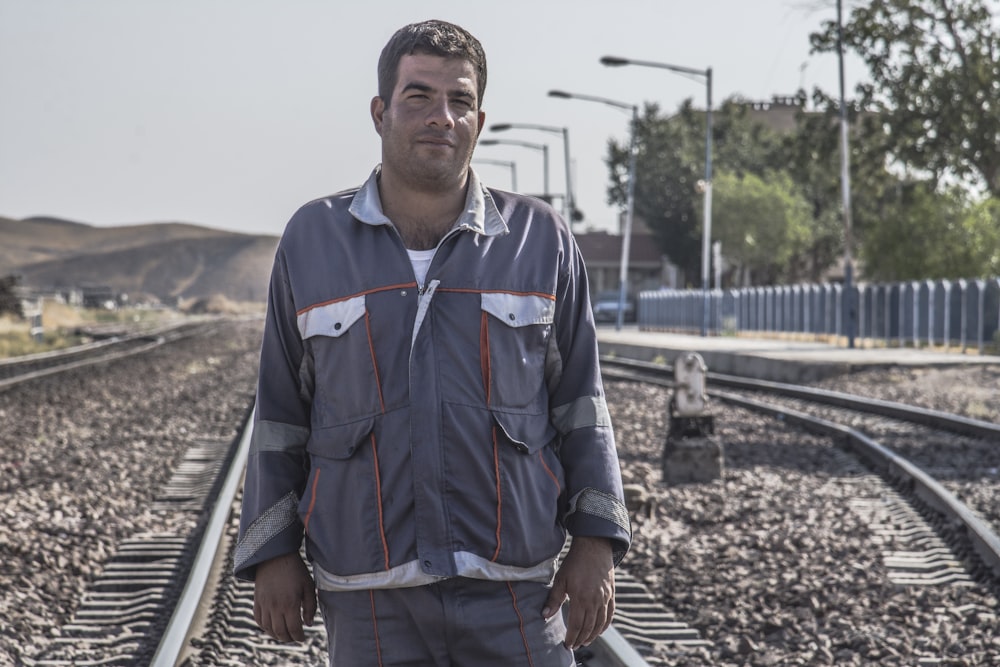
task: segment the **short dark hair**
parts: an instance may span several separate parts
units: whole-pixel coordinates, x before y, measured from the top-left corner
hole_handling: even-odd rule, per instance
[[[400,61],[404,55],[424,54],[466,60],[474,67],[477,79],[477,101],[481,105],[484,95],[487,77],[486,57],[482,46],[476,38],[460,26],[440,20],[428,20],[404,26],[396,32],[382,50],[378,63],[378,93],[387,107],[398,79],[398,70]]]

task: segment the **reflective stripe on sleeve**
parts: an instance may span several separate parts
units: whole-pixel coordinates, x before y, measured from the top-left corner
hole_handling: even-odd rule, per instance
[[[566,434],[576,429],[596,426],[601,427],[611,427],[611,421],[605,398],[601,396],[585,396],[577,399],[571,403],[552,408],[550,412],[550,418],[553,425],[561,434]]]
[[[310,434],[310,428],[278,422],[259,420],[254,424],[250,447],[250,455],[266,452],[288,452],[300,450],[305,446]]]

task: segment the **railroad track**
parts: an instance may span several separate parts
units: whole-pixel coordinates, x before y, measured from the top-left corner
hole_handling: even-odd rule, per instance
[[[176,534],[140,535],[123,543],[83,601],[72,622],[61,629],[62,641],[45,653],[25,662],[26,667],[68,665],[257,665],[320,664],[326,652],[321,624],[310,630],[304,646],[284,646],[266,639],[252,621],[252,587],[232,579],[230,563],[239,505],[239,487],[247,439],[247,430],[234,442],[207,442],[191,448],[185,463],[159,495],[158,510],[176,514]],[[869,451],[865,459],[871,469],[887,471],[885,501],[855,503],[854,511],[870,517],[873,532],[892,531],[895,539],[912,540],[920,549],[887,555],[889,572],[900,585],[954,583],[971,585],[983,572],[969,572],[954,545],[974,534],[975,513],[958,511],[919,468],[911,470],[898,456],[882,447],[865,443],[866,436],[786,407],[776,407],[734,391],[758,391],[741,379],[732,380],[744,384],[730,392],[710,391],[716,398],[769,413],[812,430],[820,429],[851,447]],[[667,647],[676,655],[709,645],[695,628],[674,617],[639,580],[623,570],[618,573],[618,610],[613,629],[577,658],[586,667],[633,667],[650,664],[669,664],[649,657]],[[647,364],[627,364],[618,359],[603,361],[607,376],[669,385],[668,369]],[[996,577],[989,555],[996,539],[987,526],[980,544],[969,547]],[[917,489],[921,500],[914,509],[909,489]],[[712,387],[720,383],[717,377],[709,376]],[[774,392],[784,389],[772,386],[762,390]]]
[[[175,512],[195,527],[191,534],[145,535],[126,541],[84,599],[73,621],[61,630],[63,637],[56,647],[28,663],[28,667],[63,667],[71,665],[150,665],[154,667],[229,665],[325,664],[326,640],[321,623],[307,629],[307,641],[301,645],[285,645],[269,640],[253,622],[253,586],[233,579],[231,565],[239,519],[240,493],[253,416],[249,415],[239,440],[230,446],[194,446],[172,480],[160,493],[157,510]],[[617,581],[617,622],[629,629],[630,641],[613,627],[589,647],[577,652],[578,664],[584,667],[647,667],[639,650],[643,641],[648,645],[669,641],[682,646],[703,646],[697,631],[672,618],[641,583],[622,571]]]
[[[896,490],[896,503],[913,506],[920,511],[912,514],[911,525],[920,524],[920,530],[935,531],[915,518],[917,514],[929,515],[929,519],[961,551],[967,549],[978,558],[995,585],[1000,584],[1000,513],[994,500],[1000,495],[1000,425],[936,410],[802,386],[710,373],[707,374],[709,395],[723,401],[771,416],[809,431],[828,435],[862,460]],[[609,377],[673,386],[671,367],[649,362],[610,357],[602,358],[603,373]],[[947,464],[959,450],[979,468],[980,480],[970,483],[943,483],[932,475],[974,476],[977,471],[959,470]],[[978,501],[974,509],[958,498],[957,492]],[[925,559],[933,561],[933,549]],[[945,568],[955,567],[948,559]]]
[[[163,344],[199,334],[213,326],[211,322],[181,322],[167,324],[145,331],[129,333],[118,336],[109,336],[90,343],[59,350],[5,359],[0,359],[0,392],[9,389],[23,382],[98,363],[105,363],[128,356],[149,351]]]
[[[249,440],[251,417],[221,489],[199,548],[199,554],[152,663],[153,667],[242,664],[277,665],[325,653],[325,634],[320,623],[307,629],[308,637],[304,645],[281,645],[266,638],[253,621],[253,588],[249,583],[236,581],[231,574],[232,551],[238,529],[239,493]],[[628,624],[634,635],[651,643],[668,639],[684,644],[701,645],[697,631],[671,619],[643,585],[622,571],[617,582],[618,622]],[[613,626],[593,644],[577,653],[578,664],[584,667],[646,667],[647,663],[636,648]]]

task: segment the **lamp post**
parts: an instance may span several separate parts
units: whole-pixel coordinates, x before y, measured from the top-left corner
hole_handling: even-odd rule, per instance
[[[636,136],[638,127],[638,105],[629,104],[606,98],[588,95],[576,94],[558,90],[549,90],[548,96],[566,99],[575,99],[596,102],[622,109],[631,111],[629,162],[625,227],[623,233],[620,269],[620,281],[618,309],[616,323],[616,330],[621,330],[623,323],[628,281],[628,269],[634,209],[636,170],[637,146]]]
[[[515,140],[491,139],[480,139],[477,144],[486,146],[503,144],[514,145],[539,150],[543,153],[544,185],[544,196],[549,199],[549,167],[548,146],[545,144],[540,144]]]
[[[842,0],[837,0],[837,40],[839,75],[839,113],[841,145],[841,185],[843,214],[845,235],[844,248],[844,294],[847,318],[846,327],[848,347],[853,349],[855,345],[856,308],[853,296],[852,225],[848,138],[848,123],[845,99],[842,10]]]
[[[508,161],[482,158],[478,158],[472,161],[476,163],[490,164],[498,166],[504,166],[509,167],[511,174],[511,189],[513,192],[517,192],[517,182],[516,163],[513,161]]]
[[[569,141],[568,134],[568,128],[528,123],[498,123],[490,126],[490,131],[505,131],[509,129],[529,129],[561,134],[563,141],[565,166],[566,192],[563,202],[563,208],[564,216],[568,223],[572,223],[575,210],[575,204],[572,190]]]
[[[603,56],[600,61],[603,65],[610,66],[637,65],[671,70],[678,73],[704,77],[706,84],[707,97],[706,112],[706,158],[704,192],[704,212],[702,254],[702,264],[703,318],[701,335],[706,337],[709,323],[709,310],[711,231],[712,175],[712,68],[701,70],[662,63],[611,56]]]

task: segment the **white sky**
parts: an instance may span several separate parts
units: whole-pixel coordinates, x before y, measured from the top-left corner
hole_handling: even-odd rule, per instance
[[[481,40],[488,56],[489,78],[483,106],[489,124],[508,122],[568,127],[576,196],[589,225],[611,229],[617,212],[605,203],[607,139],[626,137],[629,114],[598,103],[547,97],[551,88],[638,104],[651,101],[672,112],[687,97],[704,109],[705,80],[647,67],[606,68],[597,61],[605,54],[713,71],[713,101],[717,104],[734,93],[758,101],[818,86],[835,95],[838,89],[837,60],[833,54],[809,55],[808,35],[837,14],[835,0],[511,0],[479,3],[429,0],[0,0],[0,216],[52,215],[95,225],[180,221],[243,232],[279,235],[293,210],[308,200],[362,183],[379,159],[379,144],[369,116],[369,101],[376,92],[376,61],[383,45],[398,27],[417,20],[439,18],[462,24]],[[477,147],[476,158],[516,162],[519,191],[533,193],[543,190],[542,152],[517,145]],[[565,192],[561,136],[530,130],[486,131],[483,137],[549,144],[550,190]],[[507,166],[473,164],[489,184],[509,190],[512,176]],[[848,58],[848,94],[864,73]]]

